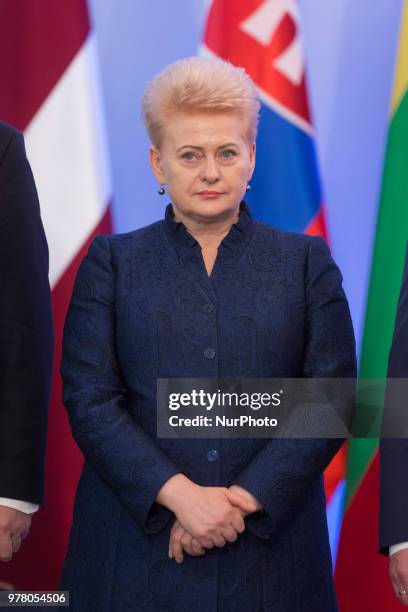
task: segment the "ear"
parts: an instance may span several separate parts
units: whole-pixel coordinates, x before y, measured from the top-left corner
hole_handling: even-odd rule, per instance
[[[256,155],[256,143],[253,143],[253,144],[250,149],[249,159],[250,159],[249,169],[248,176],[248,182],[252,178],[254,171],[255,167]]]
[[[151,166],[154,174],[157,179],[161,183],[165,183],[164,174],[162,168],[160,152],[152,145],[149,150],[149,157]]]

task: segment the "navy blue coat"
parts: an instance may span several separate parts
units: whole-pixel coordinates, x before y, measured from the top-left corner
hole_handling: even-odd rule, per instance
[[[348,306],[341,284],[341,275],[323,239],[283,232],[253,220],[245,204],[241,203],[240,218],[221,243],[211,277],[207,275],[199,245],[182,224],[174,222],[171,204],[167,207],[165,220],[126,234],[96,237],[79,270],[65,328],[63,354],[64,403],[69,413],[73,434],[86,459],[77,492],[71,534],[60,586],[71,591],[72,611],[217,611],[331,612],[337,610],[326,521],[322,472],[342,443],[340,439],[156,439],[156,377],[346,377],[355,375],[355,344]],[[264,509],[246,518],[246,529],[235,542],[211,549],[200,557],[185,556],[182,565],[168,558],[169,533],[175,516],[154,500],[160,488],[171,476],[181,472],[202,486],[228,486],[234,482],[249,490],[263,505]]]

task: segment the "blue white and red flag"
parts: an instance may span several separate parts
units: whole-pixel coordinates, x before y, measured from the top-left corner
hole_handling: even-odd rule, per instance
[[[261,102],[260,126],[257,141],[257,163],[250,191],[246,198],[256,218],[285,230],[321,235],[327,239],[326,223],[318,170],[313,128],[308,100],[304,58],[300,24],[300,15],[296,0],[248,0],[241,2],[230,0],[213,0],[210,4],[203,37],[202,54],[221,58],[244,68],[256,84]],[[325,472],[325,485],[332,552],[335,559],[342,512],[345,466],[345,451],[341,450]]]

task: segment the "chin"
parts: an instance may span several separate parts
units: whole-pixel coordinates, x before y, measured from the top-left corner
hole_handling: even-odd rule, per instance
[[[220,201],[215,200],[211,200],[200,202],[194,206],[194,211],[196,214],[209,219],[217,217],[221,217],[233,215],[237,211],[239,207],[239,202],[237,205]]]

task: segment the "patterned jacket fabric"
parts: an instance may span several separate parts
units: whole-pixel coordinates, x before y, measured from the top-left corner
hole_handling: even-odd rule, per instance
[[[337,610],[328,537],[322,473],[343,442],[338,439],[178,439],[156,437],[156,378],[277,377],[355,377],[355,343],[348,305],[342,287],[342,277],[323,239],[281,231],[253,219],[247,205],[241,202],[239,219],[221,243],[211,276],[207,275],[199,244],[175,218],[171,203],[167,206],[164,220],[126,234],[96,237],[80,267],[65,325],[62,370],[65,402],[74,436],[86,459],[76,495],[73,522],[60,587],[69,591],[73,611],[213,611],[333,612]],[[159,489],[171,476],[180,472],[202,486],[228,486],[235,483],[249,490],[262,504],[264,509],[245,518],[246,528],[236,541],[194,558],[186,553],[182,564],[168,558],[169,532],[176,516],[155,501]]]

